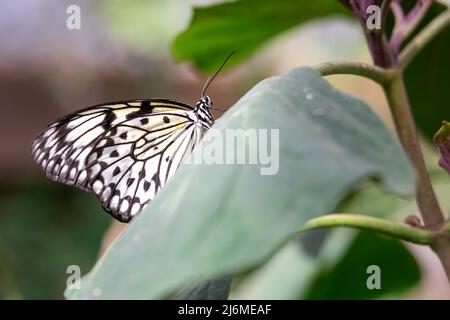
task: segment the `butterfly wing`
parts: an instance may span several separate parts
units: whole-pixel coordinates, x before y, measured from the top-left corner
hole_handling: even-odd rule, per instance
[[[134,100],[94,106],[64,117],[47,128],[34,140],[32,150],[34,159],[45,171],[48,177],[56,181],[75,186],[84,190],[94,192],[102,202],[104,208],[120,221],[126,222],[142,210],[174,172],[188,152],[201,138],[204,130],[194,124],[196,117],[192,107],[175,101],[159,99],[150,100]]]
[[[117,116],[122,114],[121,110],[127,106],[120,104],[114,104],[112,105],[102,105],[82,110],[64,117],[51,125],[35,138],[32,147],[33,156],[35,160],[52,180],[75,186],[88,191],[90,190],[86,180],[87,176],[84,164],[87,156],[98,138],[113,125],[113,122],[122,120]]]
[[[139,116],[124,122],[106,133],[96,144],[91,154],[87,159],[88,176],[93,192],[101,199],[104,209],[121,221],[127,221],[140,212],[165,184],[202,136],[203,132],[188,116],[189,112],[181,111],[167,111]]]

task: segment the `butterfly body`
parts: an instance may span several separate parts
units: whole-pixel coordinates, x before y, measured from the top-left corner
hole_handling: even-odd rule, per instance
[[[96,194],[102,203],[104,209],[121,222],[128,222],[141,211],[165,184],[211,126],[214,120],[210,110],[212,103],[209,97],[203,96],[194,107],[177,101],[165,99],[150,99],[121,101],[93,106],[66,116],[47,127],[33,142],[32,151],[34,159],[46,173],[49,178]]]

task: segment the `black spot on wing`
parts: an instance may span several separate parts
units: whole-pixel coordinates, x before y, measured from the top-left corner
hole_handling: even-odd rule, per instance
[[[141,179],[145,178],[146,174],[145,167],[143,167],[139,172],[139,179]]]
[[[142,101],[142,108],[150,108],[151,106],[151,105],[150,101]]]
[[[134,112],[132,112],[126,115],[126,119],[128,120],[143,116],[147,115],[152,113],[154,108],[149,101],[143,101],[142,100],[140,109]]]
[[[119,154],[117,150],[115,150],[110,153],[110,157],[114,158],[119,157]],[[104,149],[100,149],[98,150],[102,150]]]
[[[112,110],[111,110],[107,112],[105,118],[101,124],[102,128],[106,130],[110,129],[113,121],[117,118],[115,114]]]
[[[129,187],[134,183],[135,179],[136,178],[128,178],[127,183],[126,182],[127,187]]]
[[[121,171],[119,167],[116,167],[113,172],[113,176],[118,176],[116,175],[120,174]]]

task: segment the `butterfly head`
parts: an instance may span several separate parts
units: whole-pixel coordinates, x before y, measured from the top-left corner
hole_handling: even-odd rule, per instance
[[[210,110],[213,106],[213,102],[212,101],[208,96],[204,95],[197,101],[195,111],[200,120],[209,124],[212,124],[214,120]]]
[[[213,107],[213,103],[209,96],[205,95],[201,97],[196,104],[197,108],[207,108],[209,109]]]

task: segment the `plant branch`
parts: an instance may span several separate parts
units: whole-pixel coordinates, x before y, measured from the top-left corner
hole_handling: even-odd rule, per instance
[[[342,74],[349,74],[356,75],[368,78],[382,85],[388,83],[391,79],[393,75],[393,70],[388,69],[384,69],[376,66],[364,63],[341,61],[337,61],[320,64],[314,68],[323,76]]]
[[[403,9],[399,1],[395,0],[395,1],[391,3],[390,8],[392,11],[394,16],[395,26],[394,24],[394,29],[398,27],[398,25],[404,18],[404,14]]]
[[[399,61],[402,68],[405,69],[412,60],[437,34],[450,25],[450,10],[446,10],[434,19],[418,34],[414,37],[402,51],[399,56]]]
[[[301,231],[302,232],[309,230],[321,228],[342,226],[374,231],[399,239],[422,245],[429,245],[433,243],[435,236],[433,232],[412,227],[402,223],[398,223],[382,219],[369,216],[353,214],[346,214],[340,213],[338,214],[330,214],[309,220],[302,226]]]
[[[393,0],[383,0],[381,7],[381,28],[380,32],[383,33],[385,32],[385,27],[387,18],[389,11],[390,6]]]
[[[426,13],[431,6],[433,2],[432,0],[418,0],[414,7],[406,16],[402,15],[395,15],[396,21],[395,25],[390,41],[390,45],[395,56],[397,56],[403,43],[412,33],[423,19]],[[394,8],[399,7],[395,10],[402,10],[400,5],[397,1]]]
[[[397,66],[396,56],[393,55],[387,39],[385,33],[375,29],[373,30],[369,29],[366,24],[369,17],[366,9],[373,5],[377,5],[377,1],[373,0],[340,0],[346,7],[350,9],[355,17],[359,20],[360,24],[363,29],[370,52],[375,65],[384,68],[391,68]]]

